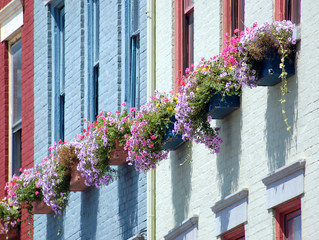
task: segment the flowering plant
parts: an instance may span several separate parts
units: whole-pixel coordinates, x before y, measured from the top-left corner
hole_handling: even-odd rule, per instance
[[[203,58],[192,72],[187,68],[182,82],[182,86],[178,98],[176,118],[175,131],[183,133],[183,139],[195,140],[196,143],[204,143],[210,149],[212,153],[217,153],[221,150],[219,144],[223,142],[218,136],[218,128],[214,128],[210,126],[211,117],[207,117],[207,111],[210,99],[215,94],[220,94],[223,102],[224,96],[241,95],[241,87],[246,86],[251,87],[255,86],[254,83],[256,71],[252,70],[250,65],[246,63],[238,49],[238,44],[243,33],[241,33],[232,37],[226,35],[225,46],[222,53],[207,60]]]
[[[42,187],[40,183],[40,179],[42,174],[42,170],[41,166],[36,166],[35,168],[25,169],[24,170],[20,169],[22,175],[18,176],[14,175],[11,180],[11,181],[6,184],[5,190],[7,191],[7,195],[12,201],[14,206],[25,208],[28,210],[29,214],[32,214],[32,202],[42,201],[43,199]]]
[[[261,61],[266,58],[268,54],[277,52],[279,54],[281,62],[279,67],[282,71],[280,78],[282,79],[281,92],[281,97],[280,101],[282,106],[282,112],[284,117],[284,121],[287,127],[287,131],[291,130],[287,119],[285,108],[285,104],[286,100],[285,96],[288,91],[287,86],[287,73],[285,69],[285,60],[288,58],[293,58],[294,56],[292,53],[295,51],[294,46],[296,44],[296,40],[292,38],[292,33],[295,26],[291,21],[284,20],[282,21],[278,21],[271,23],[265,23],[258,27],[256,22],[251,28],[247,28],[245,33],[240,40],[238,50],[244,57],[249,64],[257,65],[256,62]]]
[[[136,112],[133,124],[132,123],[130,134],[125,135],[126,141],[125,149],[128,150],[128,154],[127,161],[131,164],[135,164],[136,170],[145,172],[145,171],[156,167],[156,163],[168,157],[167,156],[169,151],[161,149],[163,142],[165,131],[171,121],[170,119],[175,113],[175,109],[177,98],[173,97],[172,93],[167,94],[165,93],[161,94],[155,90],[155,95],[151,97],[151,100],[141,107],[139,111]]]
[[[96,121],[92,123],[88,121],[88,128],[83,130],[85,135],[78,136],[79,141],[76,147],[76,153],[79,159],[79,163],[77,168],[85,179],[85,184],[89,186],[94,185],[98,188],[102,183],[107,185],[114,179],[116,171],[109,166],[110,151],[115,148],[116,142],[118,139],[121,145],[125,144],[124,135],[129,133],[130,125],[130,117],[132,116],[132,112],[129,113],[126,109],[120,112],[118,110],[115,115],[110,112],[99,114]]]
[[[20,224],[21,218],[21,214],[18,207],[13,205],[13,203],[11,199],[6,197],[0,201],[0,219],[3,226],[2,227],[4,228],[0,229],[0,236],[1,234],[5,234],[7,235],[9,231]]]
[[[67,167],[60,163],[59,152],[66,147],[69,146],[68,143],[63,143],[60,141],[57,145],[55,142],[53,146],[49,147],[49,150],[51,153],[48,158],[44,158],[41,163],[42,173],[39,183],[42,188],[43,199],[45,203],[49,206],[51,206],[53,211],[57,214],[61,215],[68,203],[68,199],[70,176],[70,171]]]

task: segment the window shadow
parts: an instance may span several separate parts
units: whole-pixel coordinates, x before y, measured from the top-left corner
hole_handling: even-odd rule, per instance
[[[222,120],[218,121],[217,124],[220,128],[220,136],[224,142],[221,145],[221,151],[217,155],[216,159],[217,169],[217,180],[221,196],[221,199],[223,199],[230,194],[234,192],[238,189],[238,182],[240,166],[241,144],[242,112],[240,109],[233,112]]]
[[[89,187],[87,190],[81,193],[81,218],[80,222],[81,236],[81,240],[96,240],[97,226],[98,211],[100,190],[95,187]]]
[[[268,89],[267,107],[265,115],[266,126],[265,130],[267,154],[268,160],[268,168],[270,172],[275,170],[285,165],[288,153],[292,147],[292,141],[296,142],[293,136],[296,127],[298,116],[297,110],[298,96],[298,92],[297,77],[292,77],[288,79],[288,87],[289,93],[286,94],[287,99],[286,104],[286,114],[288,119],[288,123],[291,127],[290,132],[286,131],[286,127],[282,113],[282,107],[279,101],[281,94],[281,84],[277,84],[276,86],[270,87]]]
[[[137,233],[133,231],[138,228],[138,204],[140,204],[138,197],[139,192],[138,185],[139,180],[142,173],[137,172],[133,166],[124,165],[118,167],[118,172],[119,176],[118,183],[118,200],[119,198],[118,206],[118,210],[120,225],[120,229],[121,233],[119,236],[124,240],[128,239]]]
[[[170,153],[170,157],[172,189],[172,199],[174,215],[175,225],[179,224],[183,221],[188,217],[189,207],[189,203],[191,195],[191,186],[192,168],[192,164],[189,164],[187,160],[191,158],[191,148],[192,142],[187,142],[179,147],[178,151],[173,151]]]
[[[49,240],[56,240],[63,239],[64,227],[64,214],[59,217],[54,215],[54,213],[50,213],[52,214],[48,214],[47,217],[46,238]]]

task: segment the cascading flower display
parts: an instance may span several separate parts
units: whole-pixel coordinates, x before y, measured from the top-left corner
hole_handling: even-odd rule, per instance
[[[60,163],[59,158],[59,151],[64,147],[69,146],[69,143],[62,143],[61,140],[58,144],[54,143],[55,144],[48,149],[51,153],[48,158],[44,158],[41,163],[42,175],[37,184],[42,187],[43,201],[49,206],[51,206],[55,214],[61,215],[68,203],[69,184],[70,178],[70,173],[69,169]]]
[[[135,117],[131,129],[130,134],[125,135],[126,141],[125,149],[128,150],[128,155],[127,162],[135,165],[137,171],[145,172],[145,171],[156,167],[156,164],[160,161],[167,158],[169,150],[161,150],[163,142],[165,130],[168,126],[171,117],[174,116],[177,99],[172,93],[167,94],[165,93],[161,94],[156,90],[155,93],[151,98],[151,100],[141,107],[140,110],[135,113]]]
[[[115,115],[110,112],[99,114],[96,121],[93,123],[88,123],[87,129],[84,129],[84,135],[78,137],[79,140],[76,146],[76,153],[79,159],[79,163],[77,167],[78,170],[85,179],[85,184],[89,186],[93,185],[98,188],[102,184],[107,185],[115,179],[116,173],[115,169],[111,168],[108,163],[110,156],[110,151],[115,148],[116,141],[120,138],[120,145],[124,145],[124,135],[129,133],[130,125],[130,119],[132,115],[132,112],[129,113],[126,109],[120,112],[118,110]]]

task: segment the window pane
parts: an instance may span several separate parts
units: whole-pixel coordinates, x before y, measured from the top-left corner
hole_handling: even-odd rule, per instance
[[[132,15],[132,32],[134,32],[138,30],[139,26],[139,0],[132,0],[132,13],[131,11]]]
[[[13,126],[22,119],[22,103],[21,99],[22,93],[22,87],[21,66],[21,40],[18,41],[18,42],[12,45],[11,50],[11,67],[12,84],[12,88],[13,90],[12,95],[13,107],[12,105],[13,116],[12,120]]]
[[[301,240],[301,217],[300,210],[296,210],[298,211],[295,211],[286,215],[286,230],[285,228],[287,240]]]
[[[12,175],[14,174],[19,175],[19,170],[21,167],[21,134],[22,130],[20,129],[13,133],[12,140],[13,147],[12,150]]]

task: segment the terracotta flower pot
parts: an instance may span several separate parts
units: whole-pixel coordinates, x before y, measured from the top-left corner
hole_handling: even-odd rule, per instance
[[[47,205],[43,200],[42,201],[32,202],[33,209],[33,213],[36,214],[49,214],[53,212],[52,207]]]
[[[9,240],[12,240],[19,239],[19,230],[17,226],[12,229],[8,232],[8,234],[3,233],[1,234],[2,231],[4,227],[3,224],[3,222],[0,222],[0,240],[5,240],[7,236]]]
[[[116,143],[115,149],[112,149],[110,153],[109,165],[121,165],[126,163],[126,159],[128,155],[128,153],[125,149],[124,151],[124,146],[120,146],[119,144],[119,140],[117,140]]]
[[[71,171],[70,187],[70,191],[83,191],[87,189],[89,187],[83,182],[85,182],[85,178],[81,176],[81,174],[77,169],[75,164]]]

